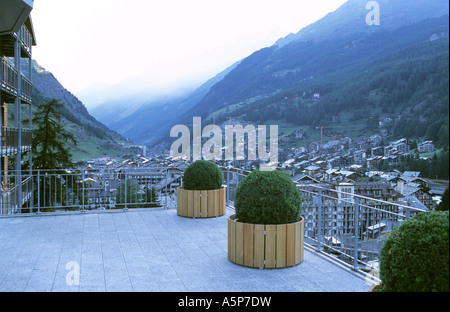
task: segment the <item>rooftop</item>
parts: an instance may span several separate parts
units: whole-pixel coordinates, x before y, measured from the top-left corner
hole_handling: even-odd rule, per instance
[[[239,266],[229,261],[227,255],[227,216],[234,212],[229,207],[225,216],[209,219],[193,219],[177,216],[176,209],[153,209],[122,210],[99,212],[44,214],[0,218],[0,291],[5,292],[31,291],[36,292],[107,292],[111,291],[134,292],[359,292],[367,292],[370,286],[361,275],[333,261],[305,245],[304,261],[297,266],[283,269],[253,269]],[[79,267],[79,283],[72,277]]]

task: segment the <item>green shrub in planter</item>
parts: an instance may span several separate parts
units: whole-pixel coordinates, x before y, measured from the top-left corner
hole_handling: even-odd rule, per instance
[[[184,189],[187,190],[211,190],[220,189],[223,182],[223,175],[219,167],[214,163],[210,161],[202,160],[198,160],[191,164],[185,171],[183,179]]]
[[[444,212],[436,211],[431,211],[418,214],[393,230],[390,236],[385,242],[380,252],[380,277],[383,291],[394,292],[436,292],[449,291],[449,215],[448,211]]]
[[[251,173],[240,182],[236,190],[235,201],[235,206],[236,216],[239,221],[244,223],[263,224],[284,224],[296,222],[300,220],[301,205],[302,201],[300,192],[288,174],[284,172],[276,170],[272,171],[260,171],[258,170]]]

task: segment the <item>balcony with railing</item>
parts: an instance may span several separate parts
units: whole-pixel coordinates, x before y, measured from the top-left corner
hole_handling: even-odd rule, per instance
[[[32,100],[32,82],[22,74],[21,75],[21,97],[22,101],[26,103],[31,104]]]
[[[24,51],[29,58],[31,58],[32,52],[33,40],[33,36],[25,25],[22,25],[21,29],[20,30],[20,40],[22,51]]]
[[[21,129],[6,127],[2,127],[0,131],[0,156],[3,157],[17,154],[19,152],[25,152],[31,150],[32,142],[32,130],[26,129]]]
[[[241,174],[224,169],[224,184],[229,184],[227,216],[205,220],[179,217],[176,211],[176,187],[182,183],[182,172],[170,172],[168,168],[160,170],[146,169],[133,170],[34,171],[25,179],[28,186],[22,186],[22,202],[28,201],[25,206],[7,210],[3,204],[3,211],[8,211],[9,215],[0,215],[0,241],[6,242],[2,260],[4,265],[0,266],[0,291],[110,291],[219,292],[230,291],[293,292],[367,292],[371,286],[364,272],[352,268],[340,260],[319,252],[312,242],[305,245],[304,261],[296,266],[278,270],[259,270],[243,267],[230,262],[227,258],[227,217],[234,213],[233,201],[234,187],[243,178]],[[76,275],[77,268],[81,271],[82,275]],[[9,198],[18,197],[10,192]],[[12,178],[10,174],[7,178],[12,183]]]
[[[22,25],[20,29],[16,33],[12,33],[6,34],[1,36],[0,44],[2,55],[9,57],[15,57],[15,45],[17,41],[18,35],[20,38],[18,42],[20,46],[21,53],[20,57],[27,58],[32,58],[32,48],[33,44],[35,44],[33,36],[28,27],[32,27],[31,22],[27,22]]]
[[[18,95],[18,79],[19,75],[18,71],[14,66],[6,57],[2,57],[0,63],[0,91],[4,91],[8,94],[14,97]],[[6,100],[8,99],[3,99]]]
[[[13,102],[15,97],[18,96],[18,92],[19,72],[15,67],[6,57],[2,57],[0,64],[0,91],[4,91],[5,95],[4,101],[9,102]],[[30,104],[32,100],[32,82],[21,73],[20,72],[21,86],[21,98],[22,102]]]
[[[302,194],[302,215],[305,220],[305,242],[311,250],[326,255],[342,265],[362,274],[367,274],[376,269],[379,251],[391,231],[408,219],[421,211],[411,207],[355,194],[343,192],[313,184],[299,185],[298,187]],[[49,212],[74,213],[92,211],[125,211],[136,208],[158,208],[171,209],[176,208],[176,189],[182,182],[182,172],[174,173],[167,169],[154,171],[147,169],[122,169],[118,171],[111,170],[74,172],[34,171],[31,175],[26,173],[32,186],[32,194],[27,195],[28,203],[20,209],[21,213],[42,214]],[[245,176],[243,172],[235,172],[224,168],[224,183],[227,187],[227,206],[229,211],[234,211],[234,198],[236,187]],[[2,205],[4,211],[15,211],[10,207],[5,207],[5,200]]]

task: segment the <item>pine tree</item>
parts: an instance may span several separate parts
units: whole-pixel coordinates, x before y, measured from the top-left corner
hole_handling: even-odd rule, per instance
[[[448,211],[449,209],[449,189],[448,186],[444,193],[442,197],[442,199],[440,203],[436,208],[436,210],[443,211]]]
[[[33,122],[37,129],[33,131],[34,136],[32,144],[33,156],[33,168],[38,169],[59,169],[70,168],[73,166],[72,157],[69,149],[65,143],[69,141],[76,145],[76,142],[73,135],[67,132],[61,123],[61,109],[65,106],[56,99],[53,99],[48,102],[42,103],[39,107],[33,118]]]

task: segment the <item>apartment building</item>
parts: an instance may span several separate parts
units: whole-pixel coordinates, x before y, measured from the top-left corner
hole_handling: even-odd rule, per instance
[[[420,143],[418,145],[418,152],[421,153],[430,153],[435,151],[435,147],[432,141],[424,141],[426,142]]]
[[[23,205],[29,205],[31,198],[31,171],[32,165],[31,161],[32,125],[32,109],[31,105],[32,97],[31,69],[32,47],[36,45],[34,31],[30,13],[33,7],[33,0],[1,0],[0,5],[0,130],[0,148],[1,164],[0,175],[1,181],[0,214],[19,213]],[[29,175],[22,172],[22,165],[28,161]]]
[[[387,146],[384,149],[384,156],[387,157],[392,156],[409,154],[410,152],[409,140],[403,138],[402,139],[392,142]]]
[[[302,213],[305,219],[305,233],[310,237],[316,238],[319,235],[318,228],[324,237],[331,237],[338,238],[341,242],[344,237],[354,235],[357,227],[360,235],[367,235],[371,228],[380,224],[388,225],[397,224],[403,220],[400,216],[405,214],[397,204],[402,196],[389,183],[371,182],[358,183],[350,182],[341,182],[337,183],[323,183],[303,184],[299,186],[302,192],[303,208]],[[355,214],[356,204],[359,211],[357,224],[356,225]],[[319,227],[319,220],[318,207],[321,206],[321,212],[320,218],[321,226]],[[312,192],[318,192],[321,188],[321,196],[315,195]],[[372,239],[375,235],[372,232]]]

